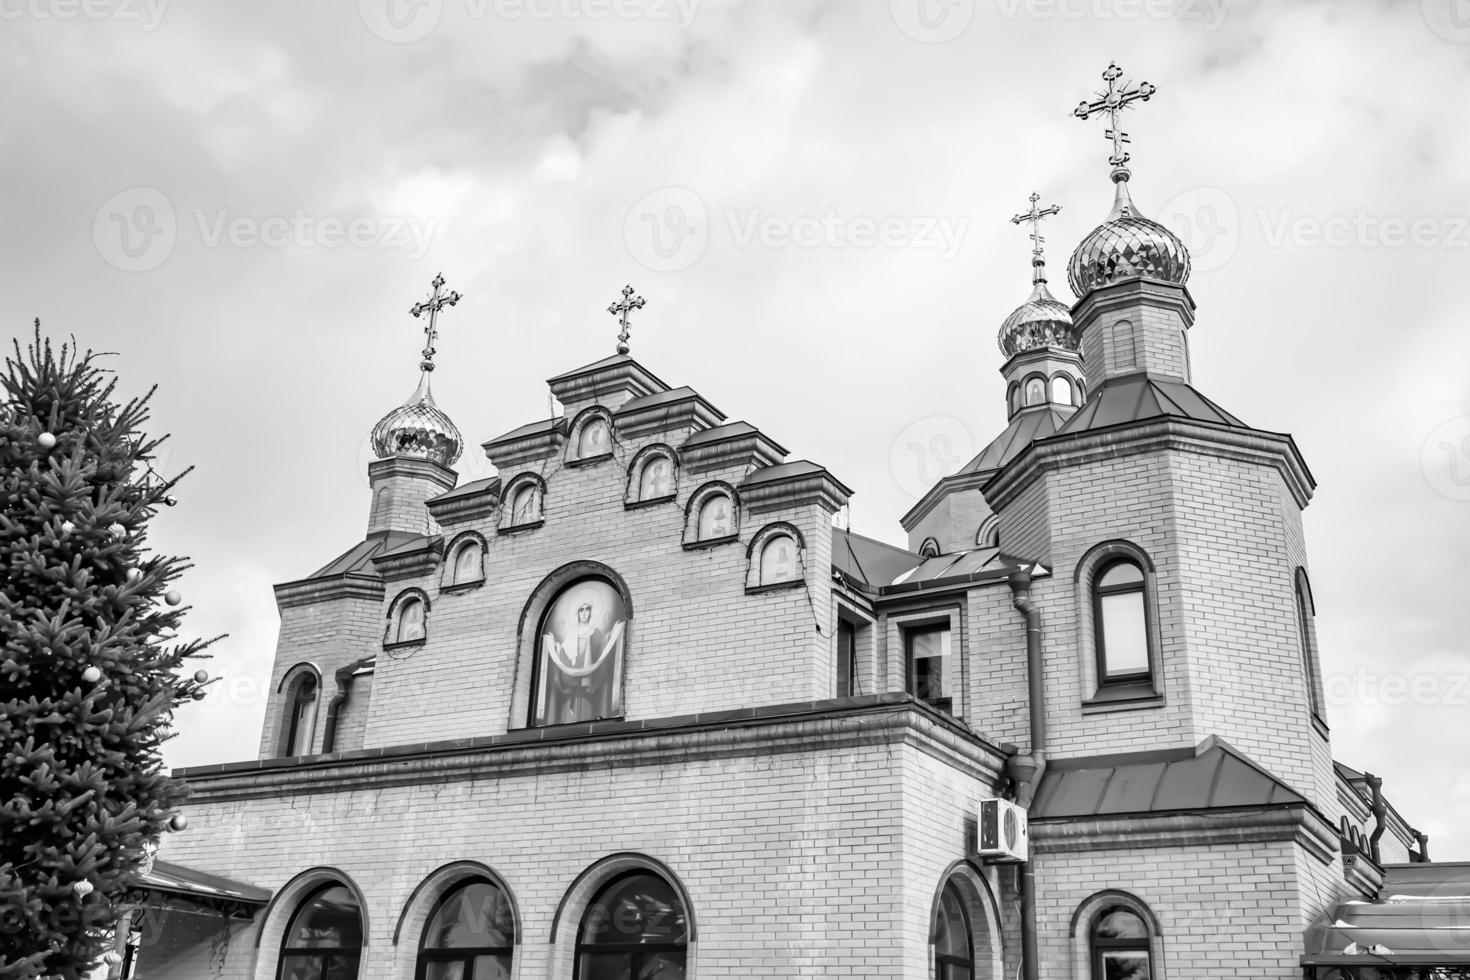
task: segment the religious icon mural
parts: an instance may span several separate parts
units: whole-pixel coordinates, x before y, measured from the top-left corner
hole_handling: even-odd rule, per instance
[[[703,540],[724,537],[734,533],[730,498],[721,493],[710,497],[702,506],[699,513],[698,539]]]
[[[539,489],[531,484],[526,484],[517,490],[512,499],[511,510],[511,525],[516,526],[533,523],[541,518],[540,494]]]
[[[761,554],[760,571],[760,584],[764,585],[790,581],[796,579],[795,552],[794,541],[790,536],[783,534],[772,537],[764,547]]]
[[[650,500],[665,497],[674,493],[673,468],[671,461],[665,456],[655,456],[646,463],[641,474],[639,500]]]
[[[621,716],[622,670],[627,613],[622,595],[605,580],[587,578],[569,586],[556,597],[543,617],[538,633],[536,682],[533,700],[533,725],[565,724]]]
[[[608,423],[600,417],[591,419],[582,428],[578,442],[578,458],[588,458],[603,455],[610,452],[610,432]]]

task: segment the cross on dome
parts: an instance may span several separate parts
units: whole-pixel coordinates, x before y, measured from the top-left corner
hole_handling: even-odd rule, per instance
[[[1109,123],[1104,136],[1112,141],[1113,152],[1108,161],[1113,166],[1112,179],[1116,182],[1128,181],[1130,173],[1126,165],[1130,159],[1130,154],[1122,147],[1130,141],[1128,134],[1122,131],[1118,123],[1118,115],[1137,101],[1146,101],[1157,92],[1157,87],[1145,81],[1130,90],[1129,83],[1118,84],[1124,72],[1113,62],[1101,75],[1107,85],[1106,91],[1097,93],[1097,98],[1091,102],[1084,100],[1075,107],[1073,114],[1084,121],[1099,113],[1106,114]]]
[[[621,293],[622,299],[611,304],[608,308],[609,313],[619,317],[620,333],[618,338],[617,353],[625,355],[629,353],[630,324],[628,319],[630,312],[645,307],[645,300],[640,296],[635,296],[633,288],[630,284],[625,286]]]

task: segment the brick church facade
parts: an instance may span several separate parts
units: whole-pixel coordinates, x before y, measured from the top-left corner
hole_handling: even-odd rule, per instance
[[[1188,339],[1195,317],[1184,244],[1131,205],[1126,169],[1114,171],[1116,205],[1068,263],[1075,306],[1052,297],[1037,243],[1032,294],[1000,330],[1009,426],[968,465],[934,485],[903,519],[907,548],[877,542],[834,524],[852,491],[839,477],[621,351],[549,380],[563,411],[482,444],[499,476],[459,486],[452,468],[463,439],[429,394],[433,333],[417,393],[376,428],[365,536],[315,573],[275,587],[282,622],[258,760],[187,769],[189,830],[167,838],[133,912],[128,969],[147,980],[492,980],[659,980],[770,977],[1129,978],[1356,976],[1375,937],[1352,935],[1352,915],[1379,907],[1395,876],[1427,873],[1427,844],[1382,796],[1379,779],[1334,762],[1323,699],[1302,517],[1315,483],[1291,437],[1240,420],[1193,386]],[[1029,833],[1023,861],[987,850],[981,808],[991,799],[1017,803]],[[428,317],[451,300],[436,287]]]

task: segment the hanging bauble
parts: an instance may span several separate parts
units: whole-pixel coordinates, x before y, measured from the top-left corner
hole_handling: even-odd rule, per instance
[[[188,817],[182,813],[176,813],[169,819],[169,829],[174,832],[181,832],[187,829],[188,825]]]
[[[207,683],[209,679],[208,673],[205,670],[201,669],[194,673],[193,677],[196,683],[201,684]]]
[[[117,537],[123,537],[127,532],[126,527],[120,523],[115,522],[108,527],[108,532]]]
[[[59,526],[63,534],[68,534],[75,530],[75,524],[70,521],[65,521]]]
[[[177,590],[169,590],[164,597],[166,603],[171,606],[178,606],[182,601],[181,593]]]
[[[177,500],[172,496],[165,496],[162,501],[166,506],[171,507],[176,506]]]
[[[55,447],[57,440],[55,435],[48,431],[43,431],[38,437],[38,444],[44,449],[49,450]]]
[[[94,887],[90,881],[84,879],[76,881],[73,885],[73,889],[77,896],[84,899],[94,891]]]
[[[207,692],[202,688],[195,691],[191,696],[195,701],[203,701],[207,696]]]
[[[103,675],[99,668],[95,666],[89,666],[82,672],[82,678],[86,683],[94,684],[101,680]]]
[[[130,582],[134,582],[141,578],[143,574],[142,570],[137,567],[132,567],[126,570],[126,579]]]

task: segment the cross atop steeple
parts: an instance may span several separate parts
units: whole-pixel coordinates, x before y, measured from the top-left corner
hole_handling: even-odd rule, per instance
[[[1036,208],[1041,196],[1034,191],[1029,197],[1030,210],[1013,216],[1010,220],[1017,225],[1027,222],[1032,226],[1028,237],[1033,241],[1032,261],[1033,267],[1033,284],[1045,283],[1043,249],[1044,239],[1039,230],[1039,221],[1045,217],[1057,214],[1062,209],[1057,204],[1041,209]]]
[[[421,371],[430,372],[434,369],[433,358],[437,336],[437,316],[442,308],[455,305],[461,298],[461,294],[456,291],[446,293],[442,291],[446,281],[440,272],[432,281],[433,292],[428,300],[415,304],[409,311],[416,318],[420,318],[427,311],[429,315],[428,322],[424,328],[426,336],[426,346],[422,352]]]
[[[1131,140],[1118,126],[1118,114],[1137,101],[1146,101],[1157,91],[1157,87],[1147,82],[1140,82],[1136,88],[1130,89],[1125,81],[1120,88],[1117,81],[1123,77],[1123,71],[1115,63],[1111,63],[1101,76],[1107,83],[1107,90],[1099,93],[1094,102],[1083,101],[1072,111],[1079,119],[1086,120],[1096,113],[1107,113],[1109,127],[1104,134],[1113,142],[1113,153],[1109,158],[1114,182],[1123,182],[1129,180],[1130,172],[1126,166],[1131,155],[1122,147]]]
[[[617,353],[627,355],[629,351],[630,324],[628,319],[630,312],[643,308],[646,301],[640,296],[635,296],[632,285],[626,285],[621,292],[622,299],[611,304],[608,308],[609,313],[619,317],[619,323],[621,330],[618,338]]]

